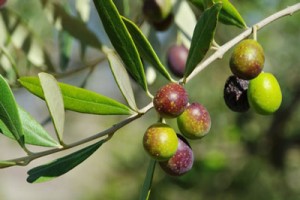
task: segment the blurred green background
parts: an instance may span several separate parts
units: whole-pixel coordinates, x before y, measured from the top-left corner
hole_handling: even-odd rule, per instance
[[[252,111],[241,114],[230,111],[223,102],[223,88],[227,77],[231,74],[228,63],[231,50],[224,55],[223,59],[215,61],[186,85],[191,101],[197,101],[205,105],[211,114],[212,124],[210,133],[201,141],[190,141],[195,157],[193,169],[187,174],[178,178],[168,176],[157,166],[154,177],[151,200],[175,200],[179,199],[200,200],[228,200],[243,199],[293,200],[300,199],[300,124],[299,106],[300,94],[300,58],[299,54],[300,38],[300,12],[293,15],[283,18],[269,25],[258,32],[258,39],[265,51],[266,62],[264,70],[273,73],[277,78],[282,88],[283,98],[282,107],[272,116],[261,116]],[[60,81],[84,87],[116,99],[121,102],[125,102],[114,81],[106,60],[100,51],[92,45],[97,41],[93,34],[104,44],[110,46],[92,1],[88,0],[8,0],[7,7],[0,9],[0,46],[6,49],[16,63],[20,76],[35,75],[42,70],[55,74]],[[112,140],[105,144],[89,159],[65,175],[49,182],[38,184],[28,184],[26,180],[27,170],[73,151],[56,154],[34,161],[26,167],[15,167],[0,170],[0,193],[1,199],[13,200],[18,199],[68,199],[79,200],[118,199],[127,200],[138,199],[146,172],[149,159],[142,147],[142,139],[145,129],[157,120],[156,112],[150,111],[146,115],[123,128],[115,134]],[[142,1],[122,0],[114,0],[120,12],[139,24],[164,62],[167,47],[176,42],[178,30],[174,24],[166,32],[156,32],[144,21],[141,9]],[[118,116],[98,116],[67,112],[66,116],[65,141],[72,142],[99,132],[125,118]],[[54,134],[52,123],[47,121],[49,116],[45,103],[19,86],[16,80],[18,76],[6,58],[2,53],[0,60],[0,71],[9,81],[19,104],[32,114],[39,122],[44,123],[47,130]],[[250,26],[273,13],[300,1],[296,0],[255,0],[251,1],[241,0],[231,0]],[[0,160],[24,156],[17,144],[1,135],[0,144]],[[190,9],[185,10],[186,1],[175,1],[177,7],[173,9],[176,17],[175,22],[186,21],[186,30],[193,25],[195,19]],[[243,31],[235,27],[219,24],[216,34],[216,41],[221,45]],[[147,75],[149,80],[155,78],[155,82],[150,85],[150,90],[154,92],[167,81],[158,74],[154,75],[148,66]],[[140,107],[147,105],[150,100],[139,87],[133,83],[137,102]],[[176,120],[166,120],[177,131]],[[42,150],[32,146],[33,150]],[[180,8],[185,11],[179,13]]]

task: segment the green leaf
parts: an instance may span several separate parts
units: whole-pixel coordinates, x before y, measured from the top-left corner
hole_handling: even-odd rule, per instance
[[[49,147],[58,147],[60,146],[58,142],[52,138],[49,134],[33,117],[27,112],[19,106],[18,108],[23,127],[24,131],[25,141],[25,143],[35,145]]]
[[[223,4],[222,8],[220,12],[219,21],[225,24],[230,25],[234,25],[240,28],[246,28],[247,26],[244,20],[238,11],[234,6],[229,0],[222,0],[222,4]],[[214,0],[214,2],[218,2],[218,0]]]
[[[58,36],[60,49],[60,68],[63,72],[64,71],[67,69],[69,61],[70,61],[70,56],[72,49],[72,39],[68,33],[63,31],[61,31]]]
[[[62,83],[58,83],[62,93],[64,102],[65,109],[83,113],[103,115],[128,115],[133,114],[132,110],[126,106],[112,99],[89,90]],[[18,80],[25,88],[35,95],[43,99],[44,99],[44,95],[41,87],[39,79],[36,77],[23,77]]]
[[[124,17],[122,17],[123,20],[126,26],[132,37],[137,48],[142,58],[143,57],[144,58],[165,77],[169,80],[172,81],[172,79],[170,75],[164,66],[161,62],[148,40],[141,31],[133,22],[128,19]]]
[[[127,70],[142,88],[148,93],[148,89],[145,74],[141,60],[139,54],[131,36],[126,27],[119,14],[117,9],[112,0],[93,0],[105,30],[112,44],[124,63]]]
[[[53,161],[47,164],[42,165],[34,168],[28,171],[28,175],[27,181],[30,183],[38,183],[48,181],[58,177],[68,172],[81,163],[93,154],[105,141],[106,140],[101,140],[101,141],[68,155]]]
[[[118,55],[117,55],[113,52],[111,52],[107,54],[108,61],[116,82],[123,95],[130,107],[134,110],[138,110],[137,107],[133,91],[128,74],[123,64]]]
[[[156,161],[152,159],[151,159],[148,167],[146,176],[144,182],[141,194],[139,199],[142,200],[148,200],[150,196],[151,189],[153,177],[155,169]]]
[[[25,142],[27,144],[28,144],[47,147],[58,147],[60,146],[58,142],[52,138],[44,128],[27,112],[24,110],[19,106],[18,109],[24,132]],[[9,131],[7,127],[3,122],[4,121],[0,120],[0,129],[3,134],[4,135],[12,139],[15,139],[11,132]]]
[[[190,49],[186,64],[185,74],[184,76],[185,78],[189,76],[195,68],[199,62],[203,59],[210,47],[211,43],[213,40],[217,23],[219,13],[222,7],[222,4],[218,3],[214,5],[209,9],[205,10],[198,21],[194,30]]]
[[[205,7],[205,4],[203,0],[187,0],[190,2],[195,6],[202,11],[204,11]]]
[[[14,137],[23,148],[25,147],[24,142],[24,137],[23,130],[16,102],[12,92],[9,86],[1,74],[0,76],[0,118]]]
[[[53,123],[59,140],[61,143],[63,140],[63,136],[64,128],[65,116],[64,103],[62,95],[61,90],[56,80],[52,75],[45,73],[40,73],[38,74],[42,88],[45,98],[46,103],[52,118]]]

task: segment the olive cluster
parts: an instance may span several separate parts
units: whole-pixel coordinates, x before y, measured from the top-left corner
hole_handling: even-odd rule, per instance
[[[239,112],[244,112],[252,108],[258,113],[265,115],[274,113],[280,107],[282,99],[281,89],[277,80],[273,74],[265,72],[263,70],[265,59],[263,48],[255,39],[245,39],[238,44],[233,51],[229,63],[232,74],[226,81],[224,89],[224,99],[226,104],[232,111]]]
[[[174,129],[165,123],[159,122],[152,125],[145,132],[143,139],[143,144],[146,151],[152,158],[158,161],[162,169],[169,175],[178,176],[182,175],[189,171],[192,167],[194,159],[193,151],[187,140],[188,139],[199,139],[205,136],[209,132],[211,125],[211,119],[208,111],[201,103],[189,103],[188,95],[183,86],[177,83],[169,83],[158,90],[153,100],[153,104],[155,109],[161,118],[176,118],[177,120],[178,129],[180,130],[181,134],[177,134]]]

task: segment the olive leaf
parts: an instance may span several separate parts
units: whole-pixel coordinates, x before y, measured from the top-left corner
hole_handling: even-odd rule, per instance
[[[18,109],[24,132],[25,143],[28,144],[47,147],[58,147],[60,146],[58,142],[52,138],[49,134],[32,116],[22,108],[18,105]],[[12,133],[11,132],[3,122],[4,121],[0,120],[0,130],[2,134],[12,139],[15,139]]]
[[[132,109],[136,111],[138,110],[135,99],[133,91],[128,74],[123,64],[118,55],[113,52],[111,52],[107,54],[108,62],[109,60],[109,65],[110,67],[116,82],[121,92],[126,100],[128,104]]]
[[[228,0],[223,0],[221,1],[223,5],[221,10],[220,13],[219,20],[224,24],[230,25],[234,25],[240,28],[245,28],[247,27],[246,23],[238,11],[232,3]],[[214,0],[214,2],[220,2],[218,0]]]
[[[173,80],[163,64],[161,62],[150,43],[148,40],[141,31],[133,22],[128,19],[124,17],[121,18],[124,22],[133,39],[136,46],[137,47],[142,58],[146,59],[153,67],[157,70],[166,78],[171,81]]]
[[[39,73],[38,75],[42,88],[46,103],[50,113],[57,134],[58,140],[59,138],[60,143],[62,143],[63,139],[65,116],[64,103],[61,90],[56,80],[52,75],[45,73]]]
[[[194,31],[188,57],[187,59],[184,77],[186,78],[190,75],[197,65],[203,59],[210,47],[211,43],[213,40],[217,23],[219,13],[222,7],[222,3],[216,3],[210,8],[204,11],[197,23],[195,28]]]
[[[149,199],[151,190],[152,182],[155,169],[156,163],[156,161],[152,159],[151,159],[148,166],[147,172],[143,185],[139,200],[144,200]]]
[[[9,86],[1,74],[0,76],[0,120],[4,123],[7,128],[12,134],[16,140],[20,145],[23,148],[25,148],[24,136],[23,129],[18,110],[16,102],[13,94]]]
[[[42,165],[34,168],[28,171],[28,175],[27,181],[30,183],[38,183],[42,182],[49,181],[62,175],[68,172],[77,166],[84,161],[94,153],[106,140],[101,140],[101,141],[86,147],[80,150],[68,155],[53,161],[47,164]]]
[[[65,109],[83,113],[103,115],[129,115],[134,113],[131,109],[115,100],[92,91],[63,83],[58,83],[61,90],[64,102]],[[36,77],[22,77],[18,80],[25,88],[33,94],[43,99],[45,99],[41,86],[39,79]]]
[[[148,93],[148,88],[146,80],[145,74],[141,60],[137,49],[130,34],[127,29],[117,9],[112,0],[94,0],[95,5],[98,13],[100,17],[105,30],[112,44],[117,52],[124,63],[127,70],[132,76],[137,83]]]

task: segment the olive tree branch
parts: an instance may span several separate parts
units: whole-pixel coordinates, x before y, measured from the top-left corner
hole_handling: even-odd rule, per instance
[[[109,128],[96,134],[76,142],[69,144],[64,145],[66,146],[51,149],[35,153],[31,153],[31,154],[27,156],[9,160],[5,161],[11,163],[16,163],[16,165],[23,166],[27,165],[32,161],[38,158],[42,157],[59,152],[79,146],[87,143],[105,136],[109,136],[105,139],[108,141],[115,132],[122,128],[126,125],[137,119],[141,117],[150,110],[153,106],[152,102],[143,108],[139,110],[139,113],[136,113],[123,120],[118,123],[113,125]],[[5,165],[3,168],[6,167]]]
[[[186,83],[192,79],[199,73],[208,66],[214,61],[220,58],[222,58],[225,53],[234,46],[241,41],[251,35],[254,29],[258,30],[257,31],[261,29],[267,25],[281,18],[292,14],[300,10],[300,3],[298,3],[286,8],[273,14],[257,23],[240,34],[228,42],[221,46],[210,56],[205,60],[197,65],[194,71],[187,77],[185,81]]]

